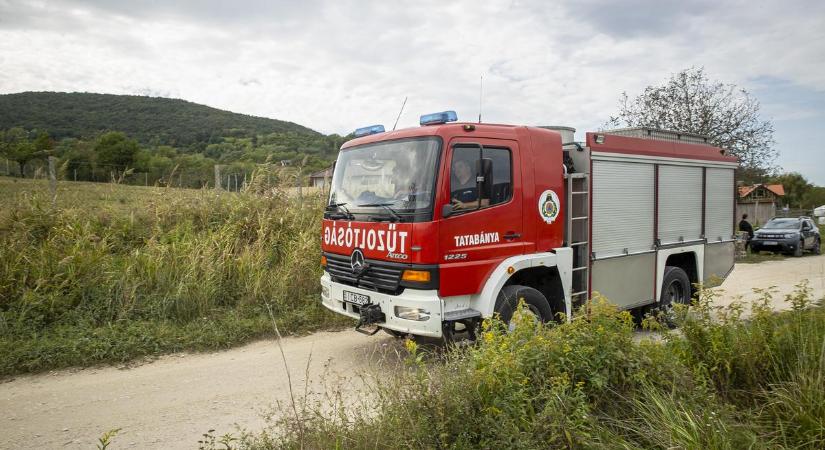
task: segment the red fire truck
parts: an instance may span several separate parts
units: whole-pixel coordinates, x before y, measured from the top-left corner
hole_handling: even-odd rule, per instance
[[[564,127],[535,127],[457,122],[454,111],[421,116],[421,127],[388,132],[380,125],[358,129],[355,138],[342,147],[335,168],[322,227],[322,302],[330,310],[358,319],[358,330],[372,335],[381,328],[393,334],[452,338],[454,334],[465,329],[472,335],[480,319],[498,314],[508,323],[520,298],[539,321],[568,317],[597,291],[624,310],[656,304],[660,307],[689,302],[694,284],[725,277],[734,265],[734,171],[738,161],[699,135],[641,128],[586,133],[586,142],[574,142],[572,129]]]

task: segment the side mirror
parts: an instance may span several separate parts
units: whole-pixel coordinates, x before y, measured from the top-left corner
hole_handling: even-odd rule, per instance
[[[446,204],[442,206],[442,218],[446,218],[451,216],[453,212],[453,205],[451,204]]]

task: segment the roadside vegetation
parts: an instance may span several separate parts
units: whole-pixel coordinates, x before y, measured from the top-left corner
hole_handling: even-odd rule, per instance
[[[453,350],[433,363],[414,342],[408,342],[407,367],[396,376],[372,380],[372,395],[364,396],[354,405],[333,392],[282,406],[281,413],[265,432],[202,441],[203,448],[486,448],[725,449],[758,448],[825,449],[825,311],[821,300],[812,303],[810,290],[804,282],[786,298],[792,309],[778,314],[770,310],[771,290],[760,291],[761,299],[750,305],[713,306],[713,293],[704,290],[689,312],[681,308],[674,316],[679,328],[674,332],[651,318],[644,323],[664,339],[640,339],[631,314],[619,311],[599,298],[571,322],[552,326],[538,325],[517,316],[516,332],[506,333],[500,323],[486,322],[480,345]]]
[[[114,184],[60,183],[54,207],[45,181],[0,178],[0,356],[0,376],[72,366],[125,362],[138,357],[177,351],[219,349],[274,334],[268,308],[272,311],[282,335],[350,324],[347,320],[327,313],[319,303],[319,229],[323,200],[316,194],[299,198],[253,180],[244,193],[118,186]],[[278,178],[261,176],[258,181]]]

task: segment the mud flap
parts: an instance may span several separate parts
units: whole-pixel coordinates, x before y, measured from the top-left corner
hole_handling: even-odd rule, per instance
[[[361,306],[359,311],[360,315],[358,323],[356,326],[355,330],[360,333],[371,336],[377,333],[381,328],[376,324],[386,322],[386,316],[381,310],[379,305],[373,304]],[[365,328],[371,326],[371,328]]]

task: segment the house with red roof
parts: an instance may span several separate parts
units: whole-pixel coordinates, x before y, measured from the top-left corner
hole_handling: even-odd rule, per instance
[[[783,205],[782,201],[785,194],[783,185],[779,184],[755,184],[757,185],[743,186],[738,186],[737,211],[737,221],[740,220],[743,214],[748,214],[748,220],[754,225],[761,225],[777,215],[777,206],[781,209]]]

